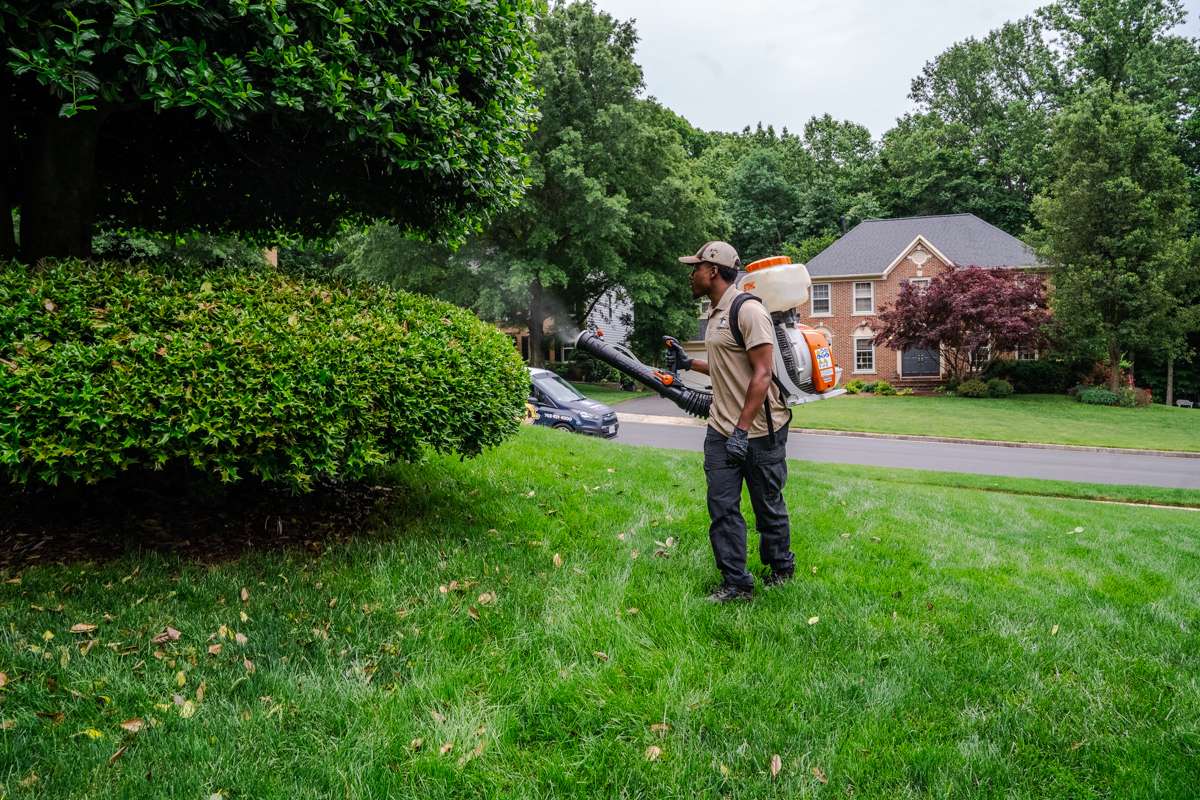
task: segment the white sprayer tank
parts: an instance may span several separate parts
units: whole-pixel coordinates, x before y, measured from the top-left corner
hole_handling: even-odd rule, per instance
[[[811,278],[804,264],[794,263],[787,256],[778,256],[754,261],[746,267],[747,272],[738,283],[738,287],[759,297],[768,311],[773,313],[786,311],[804,304],[808,300],[811,284]]]

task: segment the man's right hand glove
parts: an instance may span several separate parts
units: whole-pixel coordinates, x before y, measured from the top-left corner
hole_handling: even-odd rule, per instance
[[[748,431],[735,427],[731,435],[727,440],[725,450],[726,448],[727,459],[730,466],[740,466],[745,462],[749,446],[748,435]]]
[[[664,343],[667,349],[667,362],[668,368],[674,371],[691,369],[693,360],[688,356],[678,341],[674,337],[666,336],[664,339]]]

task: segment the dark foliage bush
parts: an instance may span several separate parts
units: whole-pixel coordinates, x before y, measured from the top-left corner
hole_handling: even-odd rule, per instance
[[[988,379],[999,378],[1008,381],[1016,393],[1047,393],[1056,394],[1066,392],[1081,375],[1080,368],[1064,359],[1051,357],[1037,360],[996,359],[989,364],[983,376]]]
[[[529,381],[509,338],[462,309],[429,298],[377,287],[350,287],[291,278],[267,266],[209,272],[197,269],[61,262],[30,269],[17,265],[0,266],[0,476],[18,483],[94,482],[132,469],[184,464],[231,482],[249,474],[303,491],[318,479],[359,477],[372,466],[420,458],[424,449],[473,455],[516,431]]]
[[[1152,399],[1151,391],[1149,389],[1132,387],[1121,387],[1116,394],[1117,400],[1117,404],[1122,407],[1129,408],[1143,407],[1150,404]]]
[[[988,396],[988,385],[982,380],[973,378],[962,382],[957,386],[956,395],[960,397],[977,398],[983,398]]]

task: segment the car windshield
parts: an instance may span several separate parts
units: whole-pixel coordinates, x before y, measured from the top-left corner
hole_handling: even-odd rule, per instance
[[[586,399],[575,388],[558,376],[540,378],[535,381],[536,386],[554,401],[559,402],[570,402]]]

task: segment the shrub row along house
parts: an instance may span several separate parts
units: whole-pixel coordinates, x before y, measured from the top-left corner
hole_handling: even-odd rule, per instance
[[[799,321],[820,330],[831,343],[836,362],[843,367],[843,381],[860,378],[868,382],[885,379],[899,386],[927,387],[938,383],[945,370],[942,356],[935,350],[912,348],[900,352],[875,343],[880,330],[878,313],[895,302],[904,284],[927,285],[937,274],[961,268],[1015,269],[1042,272],[1048,270],[1024,242],[970,213],[948,215],[864,220],[807,263],[813,286],[808,303],[797,309]],[[702,308],[697,337],[687,347],[701,358],[708,308]],[[970,357],[980,368],[994,355],[986,348],[980,348]],[[1037,358],[1036,350],[1028,347],[1011,355],[1020,359]]]

